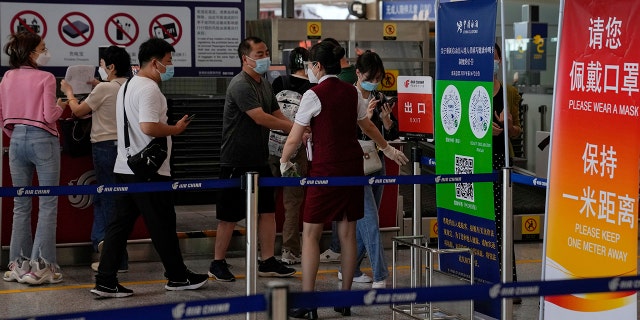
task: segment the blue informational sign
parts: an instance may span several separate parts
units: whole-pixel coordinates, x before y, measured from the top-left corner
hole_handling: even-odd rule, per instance
[[[435,0],[390,0],[382,2],[382,20],[428,20],[432,21],[435,20]]]
[[[493,66],[497,4],[496,0],[475,0],[444,3],[438,5],[436,28],[436,107],[435,117],[436,159],[436,174],[475,174],[492,172]],[[468,278],[473,267],[476,283],[495,283],[500,281],[500,268],[495,217],[493,183],[458,183],[437,186],[438,245],[440,249],[470,248],[474,255],[473,264],[468,254],[448,254],[440,256],[440,270]],[[500,318],[500,302],[476,301],[474,305],[475,311],[496,319]]]
[[[496,12],[496,7],[486,6],[487,1],[495,3],[495,0],[476,0],[472,1],[465,1],[445,3],[440,3],[437,32],[438,45],[436,54],[438,59],[437,63],[440,67],[436,69],[436,78],[440,80],[463,81],[484,81],[491,80],[493,76],[493,62],[494,40],[488,43],[483,35],[491,35],[495,40]]]

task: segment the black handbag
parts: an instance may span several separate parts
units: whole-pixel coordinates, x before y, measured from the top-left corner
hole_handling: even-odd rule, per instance
[[[62,146],[63,152],[73,157],[77,157],[90,156],[92,153],[92,145],[90,140],[90,136],[92,121],[91,116],[84,118],[79,118],[75,117],[69,118],[59,119],[59,123],[62,137]]]
[[[159,169],[166,159],[168,151],[166,137],[157,137],[150,141],[148,145],[139,152],[133,155],[128,155],[127,164],[134,174],[136,176],[143,179],[148,180],[157,174]],[[129,122],[126,114],[125,99],[127,89],[129,82],[128,80],[124,87],[123,98],[124,125],[125,150],[128,150],[130,145],[129,132]]]

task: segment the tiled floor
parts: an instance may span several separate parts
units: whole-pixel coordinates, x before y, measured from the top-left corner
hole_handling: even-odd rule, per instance
[[[128,273],[118,274],[121,283],[135,292],[133,297],[118,299],[96,299],[89,291],[93,286],[94,273],[88,265],[76,266],[67,266],[63,268],[64,282],[55,285],[29,286],[12,282],[0,281],[0,318],[28,317],[93,310],[99,310],[181,302],[182,301],[209,299],[246,295],[245,265],[244,252],[231,253],[228,261],[233,266],[232,270],[239,279],[235,282],[219,282],[211,279],[206,288],[193,291],[171,292],[164,290],[163,268],[159,262],[132,262]],[[518,272],[521,280],[539,280],[540,266],[541,243],[517,243],[516,249]],[[338,264],[321,264],[317,282],[319,291],[338,290],[337,270]],[[369,307],[359,306],[352,309],[353,315],[350,319],[392,319],[392,312],[388,306],[375,306]],[[525,298],[522,305],[514,306],[514,320],[533,320],[538,318],[538,300],[533,298]],[[408,267],[409,261],[409,250],[400,250],[398,256],[398,282],[407,282],[409,277]],[[199,272],[206,272],[210,261],[210,256],[191,256],[185,261],[192,270]],[[290,286],[291,291],[299,291],[301,274],[297,273],[291,278],[284,279]],[[342,317],[329,308],[319,309],[320,319],[336,319]],[[273,278],[258,278],[258,292],[264,292],[267,283]],[[245,313],[231,316],[226,316],[217,319],[246,319]],[[369,288],[369,284],[354,284],[353,288],[363,290]],[[258,313],[256,319],[268,319],[266,313]],[[387,250],[386,254],[389,262],[391,261],[391,250]],[[370,273],[368,264],[363,266],[364,271]],[[398,319],[410,319],[399,314]],[[465,312],[461,309],[453,312]],[[295,269],[301,270],[298,264]]]

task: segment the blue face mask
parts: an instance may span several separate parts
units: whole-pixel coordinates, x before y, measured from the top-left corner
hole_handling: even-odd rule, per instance
[[[271,62],[270,57],[267,57],[260,59],[255,60],[247,56],[247,58],[255,62],[257,66],[253,68],[254,71],[259,74],[263,74],[267,72],[271,64]]]
[[[370,92],[376,89],[378,85],[378,83],[374,83],[367,81],[361,81],[360,87],[361,86],[365,91],[369,91]]]
[[[174,75],[174,65],[169,65],[165,66],[165,65],[159,62],[158,63],[164,67],[165,67],[166,71],[163,73],[161,73],[158,71],[160,75],[161,81],[167,81],[171,79]]]
[[[494,75],[497,75],[499,71],[500,65],[500,61],[498,60],[494,60],[494,61],[493,71]]]

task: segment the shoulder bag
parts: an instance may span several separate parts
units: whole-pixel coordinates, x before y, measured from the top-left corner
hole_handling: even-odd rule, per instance
[[[128,128],[129,130],[129,123],[126,113],[125,102],[126,93],[129,82],[128,80],[124,87],[123,97],[124,127],[125,148],[127,151],[127,164],[134,174],[134,175],[147,181],[157,174],[158,170],[167,158],[167,137],[157,137],[150,141],[148,145],[139,152],[133,155],[129,155],[130,142]]]
[[[74,116],[70,118],[59,119],[59,123],[62,137],[63,147],[63,151],[73,157],[77,157],[90,156],[92,153],[92,145],[90,139],[92,121],[91,114],[90,116],[79,118]]]
[[[363,158],[364,174],[368,175],[382,169],[382,163],[378,155],[378,151],[375,142],[371,140],[357,140],[360,144],[363,151]]]

